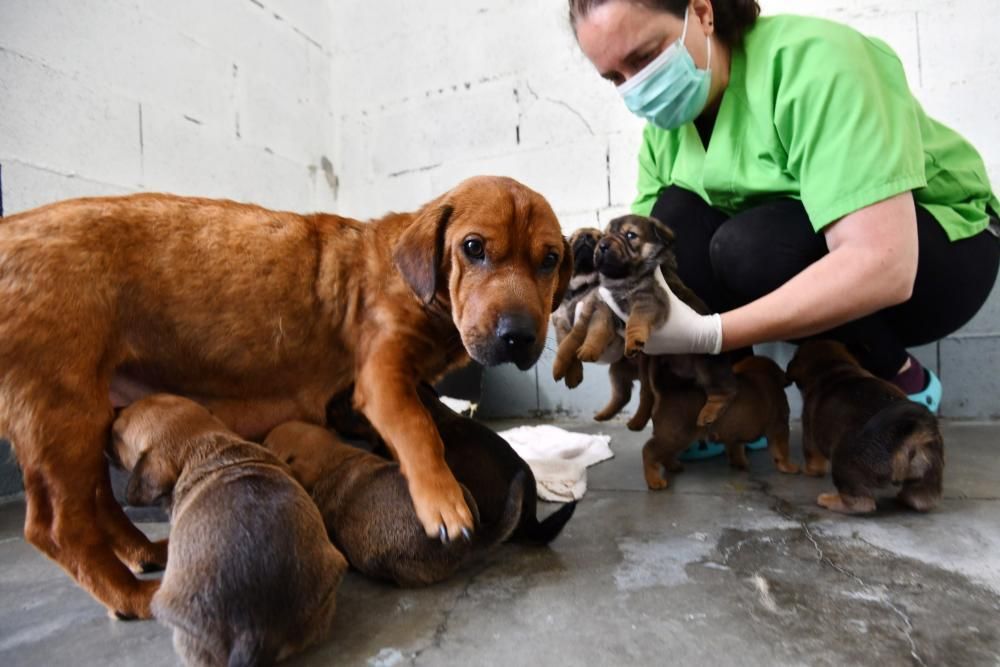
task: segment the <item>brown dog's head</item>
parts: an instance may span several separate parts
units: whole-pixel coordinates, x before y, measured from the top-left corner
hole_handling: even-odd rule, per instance
[[[204,407],[188,399],[168,394],[154,394],[132,404],[121,412],[112,425],[112,457],[132,473],[126,491],[126,500],[132,505],[149,505],[169,495],[182,469],[182,462],[187,456],[188,444],[193,435],[211,432],[229,433],[225,426]]]
[[[669,258],[674,238],[673,232],[664,224],[654,218],[634,215],[627,215],[612,220],[597,245],[594,260],[597,270],[604,276],[615,279],[648,274]]]
[[[293,476],[307,491],[311,491],[329,467],[338,447],[349,447],[328,430],[322,427],[304,422],[292,421],[279,425],[270,432],[262,444],[290,468]]]
[[[568,240],[573,259],[573,276],[589,275],[595,271],[594,257],[597,245],[603,235],[600,229],[586,227],[574,231]]]
[[[550,312],[558,306],[571,278],[573,259],[552,209],[542,196],[510,178],[475,176],[421,209],[395,245],[393,256],[396,265],[413,292],[428,305],[436,300],[448,305],[465,349],[473,359],[487,366],[510,362],[525,370],[536,362],[542,350]]]
[[[801,389],[808,384],[819,379],[833,367],[853,366],[861,369],[860,364],[843,343],[830,340],[810,340],[800,345],[788,366],[786,372],[787,377]]]

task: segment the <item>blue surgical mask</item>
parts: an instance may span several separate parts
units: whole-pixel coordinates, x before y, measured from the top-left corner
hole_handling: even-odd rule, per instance
[[[704,70],[698,70],[684,43],[688,26],[688,11],[686,11],[682,36],[630,79],[617,87],[628,109],[636,115],[665,130],[673,130],[694,120],[705,109],[711,82],[711,39],[708,37],[708,67]]]

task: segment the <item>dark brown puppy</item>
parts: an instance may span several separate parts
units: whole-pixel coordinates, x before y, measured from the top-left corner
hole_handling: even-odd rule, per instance
[[[336,592],[348,563],[326,538],[322,518],[311,500],[276,456],[257,445],[241,440],[201,406],[181,397],[160,394],[148,397],[125,409],[113,424],[113,456],[132,472],[126,495],[131,504],[146,505],[165,499],[171,515],[169,557],[162,583],[151,603],[155,617],[172,628],[175,650],[188,665],[266,665],[282,659],[327,636],[334,617]]]
[[[902,485],[897,497],[905,505],[920,511],[932,509],[941,498],[944,461],[943,442],[936,417],[923,406],[909,400],[898,387],[867,372],[840,342],[812,341],[801,345],[788,367],[787,374],[797,385],[803,395],[803,447],[807,475],[821,476],[826,473],[828,459],[832,462],[833,480],[838,492],[821,494],[817,499],[818,504],[833,511],[848,513],[867,513],[876,510],[875,491],[891,484]]]
[[[575,502],[567,503],[540,522],[537,517],[537,494],[535,478],[529,466],[505,440],[485,425],[471,418],[459,415],[442,402],[433,388],[423,383],[418,389],[419,398],[434,420],[445,446],[445,460],[455,476],[474,498],[483,524],[488,525],[499,521],[506,505],[512,483],[519,475],[525,479],[521,513],[511,540],[544,546],[556,538],[575,511]],[[328,421],[331,427],[343,436],[368,441],[381,455],[390,456],[382,440],[363,416],[352,410],[346,396],[331,402],[328,411]]]
[[[671,249],[675,235],[665,224],[653,218],[631,215],[612,219],[597,247],[595,255],[595,264],[601,276],[601,285],[628,316],[625,326],[625,354],[633,357],[642,351],[651,332],[665,323],[669,315],[669,299],[665,289],[661,286],[658,273],[677,297],[700,313],[708,313],[707,306],[678,278],[675,256]],[[708,398],[697,419],[697,425],[709,424],[719,418],[737,391],[728,356],[700,355],[665,355],[654,361],[640,360],[640,379],[650,372],[649,364],[669,364],[674,373],[682,377],[692,377],[698,385],[706,391]]]
[[[395,582],[401,586],[424,586],[444,580],[472,559],[485,553],[507,538],[516,528],[524,496],[524,479],[521,475],[511,483],[500,515],[495,522],[480,525],[472,538],[451,547],[426,539],[407,492],[407,486],[398,464],[345,443],[325,428],[301,422],[289,422],[274,428],[263,444],[288,465],[295,477],[310,494],[319,508],[331,539],[344,553],[352,566],[366,575]],[[476,515],[476,503],[466,489],[466,501]]]
[[[441,439],[414,391],[419,381],[431,381],[472,358],[486,365],[510,362],[527,369],[541,355],[550,317],[570,279],[573,264],[552,209],[541,195],[506,177],[472,177],[414,212],[392,214],[368,223],[327,214],[302,215],[233,202],[152,194],[70,200],[10,216],[0,222],[0,437],[10,440],[23,473],[27,511],[24,536],[116,614],[146,618],[157,581],[139,580],[128,570],[161,561],[163,556],[131,523],[111,496],[104,451],[112,418],[112,388],[124,404],[158,390],[196,398],[240,436],[258,439],[279,423],[295,419],[321,423],[328,400],[353,384],[355,406],[367,415],[402,462],[416,510],[428,535],[456,537],[473,522],[460,489],[443,460]]]
[[[583,378],[582,361],[597,361],[616,337],[621,321],[617,321],[612,311],[596,296],[600,278],[594,264],[596,246],[603,234],[598,228],[582,228],[572,234],[569,241],[574,261],[573,277],[561,304],[552,317],[558,347],[553,366],[553,377],[557,382],[564,379],[568,388],[578,387]],[[631,398],[633,382],[639,378],[639,365],[636,359],[623,358],[610,364],[609,377],[612,393],[607,405],[595,414],[595,420],[604,421],[616,416]],[[652,403],[652,395],[647,391],[642,391],[640,408],[629,423],[630,429],[636,425],[632,422],[641,422],[637,430],[645,426]],[[579,326],[574,327],[578,305],[581,313]]]
[[[769,358],[753,356],[743,359],[733,367],[737,393],[726,410],[711,425],[699,426],[696,418],[706,402],[706,392],[689,380],[682,380],[670,373],[661,373],[654,377],[653,390],[656,397],[653,415],[653,435],[643,448],[643,468],[647,486],[653,490],[667,488],[668,482],[660,469],[675,473],[683,469],[676,457],[697,439],[710,439],[725,444],[730,465],[742,469],[748,468],[744,445],[763,436],[767,437],[769,450],[776,466],[782,472],[796,474],[800,468],[789,460],[789,407],[784,388],[790,384],[780,367]]]

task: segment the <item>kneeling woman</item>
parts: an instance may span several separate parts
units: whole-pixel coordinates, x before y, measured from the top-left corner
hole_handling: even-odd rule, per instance
[[[720,352],[771,340],[796,340],[820,334],[848,343],[866,368],[936,409],[941,386],[906,349],[933,342],[957,330],[982,307],[995,281],[1000,260],[998,205],[979,154],[959,134],[927,116],[909,89],[900,60],[886,44],[831,21],[795,16],[758,17],[759,3],[747,0],[570,0],[570,17],[580,47],[603,77],[617,87],[630,111],[647,120],[639,162],[638,196],[632,211],[659,218],[675,228],[680,277],[720,315],[673,317],[647,346],[648,352]]]

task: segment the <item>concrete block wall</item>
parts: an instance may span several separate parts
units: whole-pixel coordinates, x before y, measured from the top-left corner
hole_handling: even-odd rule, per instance
[[[62,198],[152,190],[253,201],[271,207],[303,210],[332,209],[336,198],[332,169],[336,148],[332,64],[331,0],[303,2],[295,0],[102,0],[98,2],[69,2],[58,0],[3,0],[0,4],[0,164],[5,214],[9,214]]]
[[[517,178],[549,197],[567,233],[578,227],[603,222],[626,210],[634,194],[635,162],[642,124],[627,112],[613,88],[598,77],[577,47],[566,19],[566,0],[478,0],[408,3],[398,0],[339,3],[334,8],[334,86],[344,97],[336,110],[340,141],[341,211],[368,217],[385,210],[414,208],[472,173],[497,173]],[[998,11],[994,0],[762,0],[763,13],[791,12],[832,18],[884,39],[897,50],[906,68],[910,84],[930,114],[964,133],[982,152],[995,182],[1000,186],[1000,84],[997,77],[1000,53],[993,47],[993,23]],[[945,386],[943,413],[954,418],[1000,417],[995,380],[1000,342],[1000,292],[974,321],[949,339],[915,352],[928,366],[939,371]],[[551,350],[536,369],[524,373],[504,367],[487,371],[482,406],[484,414],[511,415],[556,411],[586,414],[604,404],[608,392],[603,370],[589,372],[583,386],[570,392],[550,381]],[[784,361],[789,355],[787,346],[771,345],[765,351]]]

